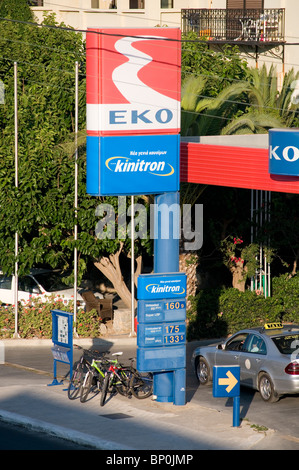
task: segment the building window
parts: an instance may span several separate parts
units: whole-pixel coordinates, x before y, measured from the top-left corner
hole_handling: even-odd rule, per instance
[[[161,9],[173,8],[173,0],[161,0]]]
[[[129,7],[131,9],[144,9],[145,0],[130,0]]]
[[[264,0],[227,0],[227,9],[263,9],[264,7]]]
[[[28,5],[31,6],[37,6],[42,7],[43,5],[43,0],[28,0]]]
[[[117,4],[116,0],[91,0],[91,8],[94,9],[115,9],[117,8]]]

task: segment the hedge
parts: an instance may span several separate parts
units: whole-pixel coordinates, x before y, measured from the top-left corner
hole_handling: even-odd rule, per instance
[[[272,279],[272,295],[268,299],[249,290],[241,292],[233,288],[208,289],[200,291],[196,296],[190,299],[192,306],[187,315],[188,321],[188,329],[187,336],[188,340],[224,337],[239,330],[239,329],[263,325],[266,322],[274,322],[278,321],[299,323],[299,275],[290,278],[285,275]]]
[[[61,310],[73,313],[73,301],[67,302],[62,299],[56,300],[50,296],[48,302],[43,301],[38,297],[36,297],[29,302],[25,304],[20,303],[18,309],[18,333],[21,338],[52,338],[52,319],[51,310]],[[87,313],[82,309],[78,309],[77,315],[76,330],[80,337],[96,337],[100,336],[100,324],[96,310],[92,310]],[[15,330],[15,311],[14,306],[4,305],[0,307],[0,339],[13,338]]]
[[[285,275],[272,279],[272,297],[266,298],[248,290],[243,293],[233,288],[206,289],[201,291],[194,297],[190,297],[191,307],[187,314],[187,337],[189,341],[197,339],[225,337],[243,328],[262,325],[266,322],[274,322],[278,321],[299,323],[299,275],[289,278]],[[18,310],[18,332],[21,338],[52,338],[52,318],[51,311],[56,309],[73,312],[73,302],[66,303],[61,299],[55,301],[52,296],[46,304],[38,297],[24,305],[20,304]],[[76,331],[80,337],[100,337],[100,323],[95,309],[87,313],[80,309],[77,313]],[[0,338],[12,338],[15,330],[15,319],[14,306],[0,306]]]

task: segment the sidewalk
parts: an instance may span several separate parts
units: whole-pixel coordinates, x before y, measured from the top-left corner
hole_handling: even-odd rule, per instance
[[[246,421],[239,427],[232,427],[232,411],[222,412],[190,402],[183,406],[176,406],[172,403],[159,403],[149,398],[144,400],[130,399],[118,395],[111,398],[102,408],[99,404],[99,396],[95,396],[83,404],[77,399],[72,401],[68,399],[66,390],[68,383],[66,379],[63,385],[48,386],[52,383],[51,362],[40,354],[36,368],[4,363],[0,367],[0,419],[28,426],[34,429],[41,430],[97,449],[116,450],[153,450],[160,451],[203,450],[299,449],[299,443],[285,438],[274,431],[259,432]],[[32,340],[3,340],[6,348],[35,348],[45,344],[47,353],[51,346],[51,342]],[[122,338],[108,338],[112,345],[120,350],[123,346],[136,344],[136,338],[124,337]]]

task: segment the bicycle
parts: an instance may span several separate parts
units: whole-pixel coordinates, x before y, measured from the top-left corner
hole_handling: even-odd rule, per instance
[[[94,359],[94,357],[92,361],[88,368],[88,369],[84,377],[81,388],[80,393],[80,400],[82,403],[86,401],[93,387],[95,387],[96,393],[101,392],[103,383],[104,382],[105,374],[112,360],[106,358]]]
[[[93,354],[98,354],[102,355],[108,353],[101,353],[98,351],[93,351],[87,350],[77,345],[73,345],[78,349],[82,349],[83,353],[81,357],[74,367],[72,376],[70,380],[69,385],[67,390],[68,398],[72,400],[76,399],[81,391],[82,385],[86,374],[86,370],[90,370],[93,358]]]
[[[132,395],[139,399],[146,398],[152,394],[152,376],[150,373],[143,375],[136,370],[132,365],[134,358],[131,358],[131,366],[124,366],[119,363],[114,364],[110,364],[103,383],[102,388],[100,401],[100,405],[104,407],[108,390],[111,393],[115,392],[125,396],[132,397]],[[114,355],[120,355],[123,353],[114,353]]]

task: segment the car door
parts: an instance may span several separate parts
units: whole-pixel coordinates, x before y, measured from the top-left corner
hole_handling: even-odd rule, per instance
[[[21,301],[26,302],[30,301],[33,296],[36,296],[41,294],[41,292],[34,278],[28,275],[19,278],[19,283],[18,300]]]
[[[266,359],[267,352],[266,345],[264,339],[260,335],[256,333],[251,333],[248,337],[244,345],[239,358],[240,372],[240,382],[244,385],[248,386],[252,388],[256,388],[258,374],[263,364]]]
[[[239,359],[241,350],[249,333],[243,332],[232,336],[224,345],[223,349],[218,349],[216,354],[216,358],[215,365],[221,365],[226,366],[235,365],[239,365]]]

